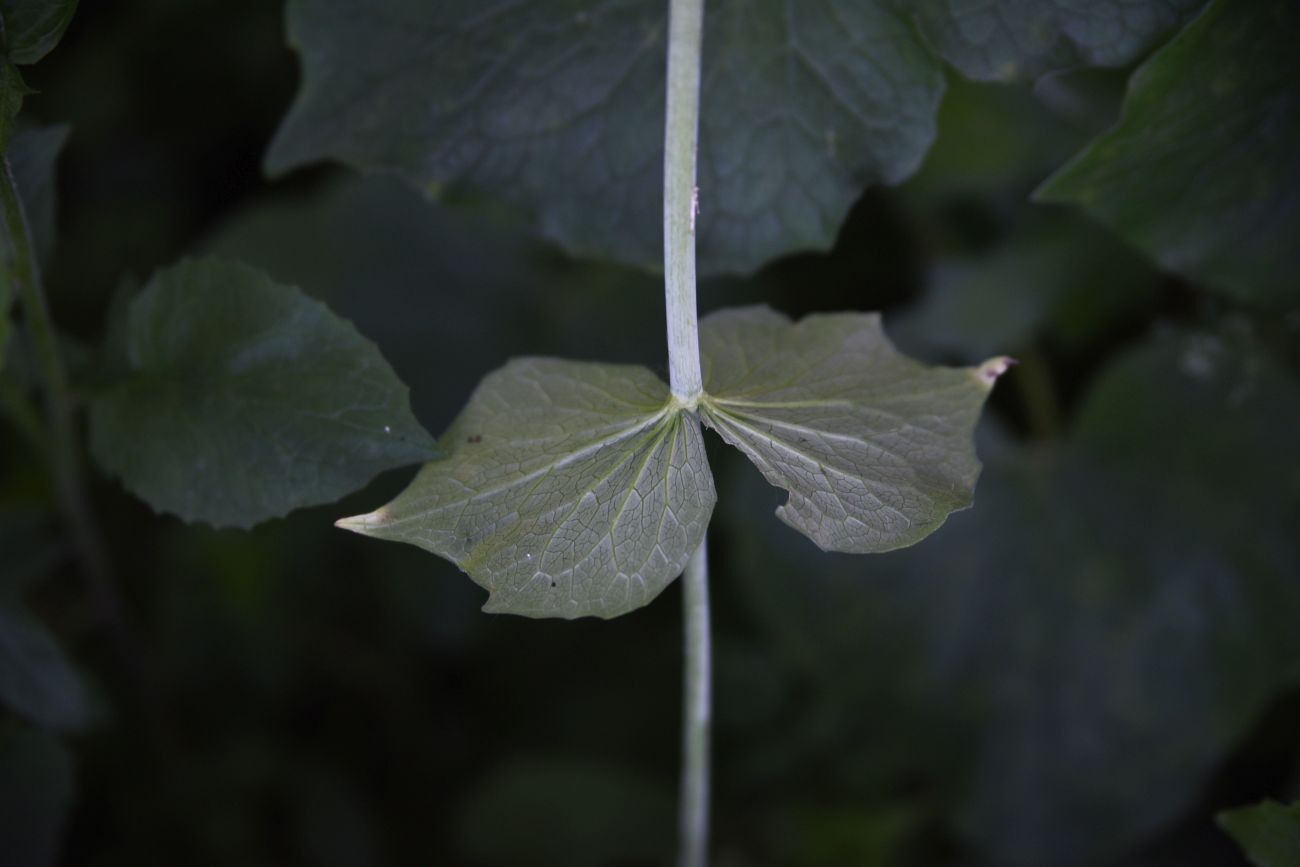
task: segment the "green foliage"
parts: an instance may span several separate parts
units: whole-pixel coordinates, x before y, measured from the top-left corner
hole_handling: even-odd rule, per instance
[[[233,218],[201,247],[257,262],[276,277],[218,260],[189,261],[115,297],[105,353],[91,354],[53,327],[55,349],[75,357],[67,403],[88,405],[94,456],[158,509],[219,526],[242,526],[353,491],[383,469],[435,459],[387,507],[341,524],[442,554],[489,590],[488,610],[563,617],[620,615],[658,595],[698,545],[723,490],[711,552],[718,586],[719,859],[737,863],[1087,865],[1185,862],[1159,851],[1225,791],[1272,728],[1295,730],[1284,694],[1300,682],[1300,484],[1292,439],[1300,424],[1293,314],[1264,318],[1250,304],[1291,304],[1295,136],[1282,40],[1295,15],[1280,6],[1215,5],[1136,76],[1122,124],[1054,182],[1100,166],[1108,141],[1128,173],[1075,200],[1190,280],[1167,281],[1121,239],[1025,200],[1028,190],[1118,114],[1120,72],[1050,74],[1032,89],[955,83],[944,99],[940,143],[910,188],[862,197],[833,254],[786,260],[756,278],[703,285],[706,308],[765,300],[804,319],[754,307],[703,320],[706,396],[684,408],[646,367],[547,360],[543,354],[637,362],[661,357],[661,285],[641,271],[576,263],[500,224],[422,202],[414,187],[475,208],[520,212],[569,249],[645,265],[658,263],[664,2],[290,0],[290,25],[305,62],[304,90],[269,159],[277,168],[327,156],[416,182],[310,175],[248,207],[240,180],[269,131],[252,109],[292,81],[240,50],[219,95],[145,76],[114,100],[148,102],[166,127],[180,104],[202,105],[216,144],[198,156],[211,180],[185,184],[174,149],[133,128],[127,148],[77,113],[84,76],[41,67],[42,117],[78,117],[65,253],[51,267],[51,306],[72,333],[91,337],[119,272],[170,260],[200,225]],[[663,709],[677,705],[675,612],[659,605],[616,628],[477,617],[477,590],[408,546],[357,545],[310,513],[241,535],[148,520],[115,485],[90,486],[131,603],[148,612],[142,645],[161,691],[157,708],[118,699],[127,670],[103,652],[63,546],[13,547],[33,525],[0,521],[0,861],[49,866],[71,794],[71,759],[50,733],[87,723],[86,681],[104,685],[118,725],[76,743],[86,784],[69,860],[122,863],[357,864],[415,861],[586,864],[665,861],[672,828]],[[1196,10],[1199,0],[838,0],[817,4],[709,1],[700,228],[706,270],[749,270],[790,249],[828,246],[864,185],[909,175],[931,142],[946,61],[979,80],[1022,78],[1081,64],[1129,64]],[[44,465],[40,357],[0,372],[0,407],[22,430],[0,427],[0,509],[46,509],[68,477]],[[924,367],[894,350],[875,315],[820,313],[914,301],[908,321],[885,319],[903,349],[952,363],[1023,348],[1024,366],[981,440],[982,472],[970,436],[1003,357],[973,368]],[[53,234],[51,168],[63,131],[18,132],[7,153],[42,256]],[[127,49],[104,3],[78,45],[80,68],[109,69],[99,47],[183,63],[194,42],[145,26]],[[49,50],[73,4],[0,2],[6,25],[33,10],[29,58]],[[1294,811],[1267,804],[1223,821],[1276,844],[1294,827]],[[200,0],[236,45],[280,36],[228,4]],[[1188,265],[1141,241],[1141,228],[1100,213],[1111,199],[1161,227],[1157,240],[1206,257]],[[446,422],[478,374],[527,352],[483,380],[436,450],[407,407],[406,379],[421,418]],[[122,183],[176,200],[139,222],[122,215]],[[738,459],[705,461],[700,421],[746,453],[777,491]],[[824,557],[770,522],[770,510],[827,550],[890,551],[874,558]],[[0,98],[4,136],[26,86],[8,61]],[[501,744],[540,743],[544,760],[501,759]],[[7,335],[12,281],[0,280],[0,353]],[[171,737],[137,750],[159,713]],[[57,631],[93,675],[74,673]],[[1202,280],[1230,294],[1207,304]],[[1188,182],[1193,158],[1210,176]],[[376,481],[385,499],[402,479]]]
[[[1153,39],[1170,33],[1202,5],[1205,0],[1172,0],[1160,3],[1126,0],[1045,0],[1029,3],[1006,0],[919,0],[916,14],[925,32],[941,56],[971,79],[1008,81],[1036,77],[1052,70],[1083,66],[1122,66],[1139,57],[1151,44]]]
[[[248,527],[299,507],[331,501],[362,486],[381,471],[418,462],[433,455],[433,442],[410,413],[406,390],[373,345],[323,305],[253,269],[217,259],[188,261],[159,273],[131,304],[121,355],[128,359],[130,374],[97,396],[90,407],[92,450],[100,464],[158,510],[218,526]]]
[[[1293,36],[1300,27],[1300,5],[1287,0],[1247,3],[1219,0],[1133,74],[1121,124],[1098,139],[1038,191],[1038,200],[1079,204],[1167,268],[1243,299],[1279,306],[1300,300],[1300,200],[1300,115],[1293,64]]]
[[[17,67],[36,63],[52,50],[62,36],[76,10],[77,0],[0,0],[0,133],[0,151],[4,151],[7,147],[14,128],[14,122],[22,106],[23,98],[31,92],[25,83]],[[3,298],[0,294],[0,313],[3,313]]]
[[[6,867],[54,867],[58,862],[59,842],[65,817],[74,796],[72,759],[65,747],[52,735],[23,728],[0,720],[0,847]]]
[[[520,4],[469,0],[431,4],[416,0],[292,0],[289,37],[302,54],[304,87],[272,146],[267,163],[275,172],[327,157],[365,168],[396,170],[423,189],[455,199],[485,197],[528,215],[543,234],[571,251],[657,267],[662,256],[661,202],[666,4],[657,0],[628,0],[596,6],[572,0]],[[1199,0],[1126,2],[1122,25],[1108,0],[1073,0],[1026,10],[1024,3],[930,3],[915,14],[887,0],[802,4],[796,14],[772,0],[707,4],[700,141],[698,249],[701,271],[749,271],[790,250],[830,247],[850,205],[867,183],[897,183],[915,170],[934,137],[935,116],[943,90],[942,59],[981,75],[1008,77],[1087,61],[1124,64],[1170,28]]]
[[[1300,636],[1293,626],[1300,599],[1294,564],[1300,561],[1300,482],[1294,459],[1278,461],[1300,423],[1300,387],[1268,352],[1222,335],[1172,334],[1126,353],[1102,372],[1066,441],[1052,452],[986,438],[978,508],[950,518],[940,541],[869,559],[812,558],[774,534],[744,533],[734,588],[782,659],[848,712],[813,706],[783,726],[788,762],[795,767],[831,750],[848,785],[855,767],[886,775],[876,791],[922,772],[938,776],[966,840],[991,863],[1020,866],[1119,863],[1119,854],[1147,840],[1189,806],[1217,770],[1224,751],[1239,742],[1275,695],[1300,679]],[[722,490],[724,527],[734,533],[756,521],[763,507],[760,495],[744,486]],[[825,716],[840,719],[833,735],[823,730]]]
[[[1265,801],[1256,806],[1239,808],[1219,814],[1218,822],[1240,845],[1254,867],[1290,867],[1300,862],[1300,802],[1287,807],[1272,801]]]
[[[400,497],[376,512],[340,522],[340,526],[383,539],[412,543],[454,561],[491,594],[484,610],[539,616],[616,616],[647,604],[680,574],[704,535],[716,498],[698,421],[672,404],[667,387],[645,368],[522,358],[486,378],[441,441],[448,458],[428,464]]]
[[[78,0],[0,0],[0,21],[3,25],[5,58],[12,64],[27,65],[36,63],[52,50],[61,38],[76,11]]]
[[[995,380],[1008,367],[1009,359],[997,358],[974,370],[928,368],[896,352],[882,332],[878,315],[842,314],[808,317],[797,324],[765,307],[714,313],[701,323],[701,350],[706,370],[702,419],[756,464],[770,483],[790,492],[789,501],[776,510],[780,518],[828,551],[879,552],[913,544],[937,529],[952,511],[969,506],[979,468],[973,449],[972,433],[979,411]]]
[[[442,441],[450,456],[427,465],[403,495],[375,512],[339,521],[341,527],[378,538],[414,544],[454,561],[491,594],[484,610],[539,616],[616,616],[650,603],[681,571],[703,538],[716,497],[697,418],[672,399],[666,386],[644,368],[521,358],[486,378]],[[881,334],[878,317],[848,314],[810,318],[796,325],[765,307],[712,314],[701,325],[701,354],[707,381],[700,416],[792,496],[777,515],[826,549],[862,553],[902,547],[933,532],[953,510],[968,506],[978,470],[970,438],[976,416],[1007,358],[970,370],[928,369],[896,353]]]

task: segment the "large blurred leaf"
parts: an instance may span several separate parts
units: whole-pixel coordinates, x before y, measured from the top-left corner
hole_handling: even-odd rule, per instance
[[[745,508],[747,535],[737,588],[758,603],[764,625],[810,669],[842,672],[833,683],[862,697],[836,699],[860,709],[870,744],[848,723],[838,729],[841,767],[856,766],[855,751],[882,753],[896,764],[910,748],[912,766],[961,781],[954,796],[963,833],[993,864],[1026,866],[1106,863],[1157,832],[1194,801],[1226,752],[1281,690],[1300,681],[1300,538],[1300,472],[1291,441],[1300,424],[1300,386],[1265,357],[1216,337],[1178,335],[1157,341],[1109,368],[1089,398],[1074,436],[1056,453],[1015,453],[988,461],[973,509],[953,517],[941,533],[913,548],[860,561],[847,558],[810,559],[775,535],[754,531],[762,503]],[[900,719],[928,722],[881,733],[877,720],[882,693]],[[935,756],[955,743],[970,745],[974,759],[931,769]],[[723,497],[724,505],[759,499],[751,495]]]
[[[51,735],[8,724],[0,724],[0,849],[5,867],[53,867],[58,861],[60,835],[74,792],[72,759],[61,743]]]
[[[431,439],[410,413],[406,390],[372,344],[321,304],[247,266],[213,259],[186,262],[160,273],[131,304],[125,351],[131,375],[96,397],[91,406],[92,450],[100,463],[156,509],[213,525],[247,527],[302,506],[332,501],[364,485],[380,471],[423,461],[433,454]]]
[[[937,529],[952,511],[969,506],[979,468],[974,452],[973,431],[980,410],[996,379],[1009,366],[1007,358],[996,358],[977,369],[929,368],[898,353],[883,334],[877,314],[812,315],[796,323],[768,308],[754,307],[716,312],[701,322],[701,349],[707,394],[701,406],[704,421],[751,459],[769,482],[791,493],[776,515],[826,550],[860,553],[885,551],[912,544]]]
[[[1266,801],[1255,806],[1236,809],[1219,815],[1218,822],[1239,844],[1255,867],[1292,867],[1300,863],[1300,802],[1287,807],[1272,801]]]
[[[57,44],[70,22],[77,6],[77,0],[0,0],[0,21],[3,25],[5,59],[18,65],[28,65],[38,62]]]
[[[296,0],[290,4],[290,38],[303,55],[304,87],[267,156],[273,172],[329,156],[363,167],[395,170],[429,192],[495,198],[535,219],[542,233],[573,251],[651,266],[661,262],[661,198],[666,2],[630,0],[599,4],[571,0],[420,3],[416,0]],[[706,4],[700,159],[700,259],[703,270],[750,270],[785,251],[829,247],[851,202],[871,183],[895,183],[914,171],[934,135],[934,116],[943,87],[941,66],[907,10],[885,0],[801,4],[797,10],[771,0]],[[943,55],[977,72],[993,63],[995,74],[1036,73],[1054,63],[1126,63],[1197,1],[1128,0],[1118,23],[1111,0],[1074,0],[1041,12],[1015,0],[990,3],[931,4],[920,18],[929,35],[939,37]]]
[[[338,522],[345,528],[378,538],[415,544],[456,563],[491,594],[483,610],[540,617],[616,616],[650,603],[681,571],[702,540],[716,498],[697,419],[673,406],[667,387],[645,368],[533,358],[516,360],[486,378],[443,438],[449,457],[427,464],[407,490],[379,511]]]
[[[1168,268],[1247,300],[1282,303],[1300,298],[1300,148],[1300,80],[1292,71],[1294,34],[1300,29],[1300,4],[1286,0],[1247,3],[1219,0],[1133,75],[1121,123],[1092,144],[1037,192],[1039,200],[1078,204]]]

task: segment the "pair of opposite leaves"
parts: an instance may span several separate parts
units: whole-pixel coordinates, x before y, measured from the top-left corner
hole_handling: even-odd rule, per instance
[[[378,538],[410,543],[452,560],[491,594],[484,610],[536,616],[616,616],[646,604],[679,575],[704,536],[717,495],[704,450],[700,419],[748,456],[771,483],[790,492],[777,515],[827,550],[861,553],[889,550],[914,543],[936,529],[951,512],[969,505],[979,468],[973,446],[973,429],[983,402],[1010,360],[997,357],[976,368],[929,368],[894,351],[874,314],[815,315],[795,323],[765,307],[721,311],[700,322],[705,391],[697,406],[685,407],[651,371],[642,367],[533,358],[518,359],[486,377],[441,441],[446,456],[426,465],[402,495],[373,513],[338,521],[341,527]]]

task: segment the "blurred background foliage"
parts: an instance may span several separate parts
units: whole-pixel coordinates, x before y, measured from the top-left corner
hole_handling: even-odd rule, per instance
[[[979,436],[985,468],[974,506],[914,549],[873,557],[825,555],[771,516],[781,497],[729,449],[710,452],[721,496],[712,545],[717,653],[715,847],[717,865],[949,865],[1181,867],[1246,863],[1212,817],[1227,807],[1300,795],[1300,614],[1300,307],[1252,307],[1169,275],[1075,209],[1029,203],[1040,182],[1117,118],[1127,71],[1055,74],[1031,86],[974,85],[951,74],[935,144],[918,175],[897,189],[868,189],[852,211],[833,252],[780,259],[749,278],[714,278],[701,287],[702,309],[763,301],[795,316],[818,310],[884,309],[887,329],[906,350],[933,362],[970,363],[1006,351],[1022,362],[998,389]],[[369,508],[400,490],[411,471],[390,472],[357,496],[243,533],[183,526],[100,479],[94,492],[122,583],[129,637],[105,629],[60,534],[38,444],[0,426],[0,672],[20,701],[0,710],[0,863],[7,865],[655,865],[672,858],[680,693],[679,591],[614,622],[537,621],[480,614],[482,593],[452,566],[412,548],[377,544],[331,530],[332,519]],[[29,72],[28,119],[69,126],[59,169],[58,249],[46,268],[51,297],[74,353],[91,359],[119,289],[188,254],[211,251],[245,260],[325,301],[375,342],[411,389],[416,416],[434,433],[448,424],[481,376],[516,354],[643,362],[664,374],[661,283],[653,274],[566,258],[487,206],[445,209],[389,178],[316,167],[269,184],[259,163],[299,80],[278,4],[256,0],[84,3],[56,54]],[[94,389],[94,363],[81,368],[81,387]]]

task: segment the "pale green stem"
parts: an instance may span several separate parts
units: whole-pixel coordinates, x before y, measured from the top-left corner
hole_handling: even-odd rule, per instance
[[[703,541],[692,556],[684,574],[685,671],[683,733],[683,769],[680,798],[680,838],[679,867],[704,867],[708,862],[710,768],[711,689],[711,647],[708,584],[707,541]]]
[[[700,65],[704,0],[670,0],[664,176],[664,268],[670,379],[673,396],[692,409],[702,393],[696,294],[695,229],[698,204],[696,181],[700,91]]]
[[[699,345],[696,288],[695,234],[698,211],[697,166],[701,56],[704,0],[670,0],[666,99],[664,185],[664,252],[665,298],[671,388],[675,399],[691,411],[697,406],[703,391]],[[684,574],[684,653],[685,657],[679,867],[705,867],[708,857],[710,768],[711,661],[706,542],[702,542],[689,561]]]

